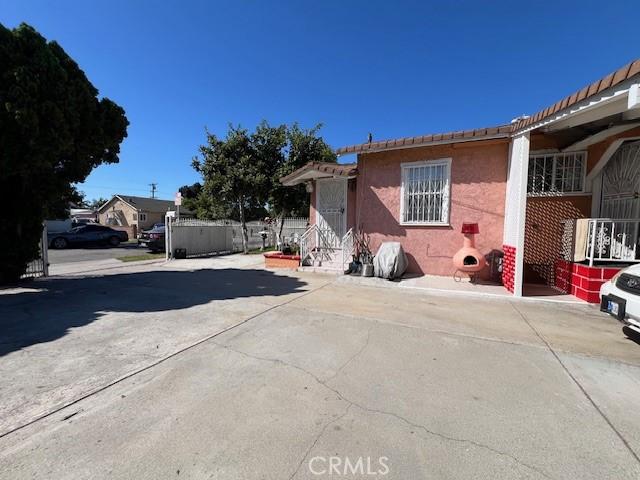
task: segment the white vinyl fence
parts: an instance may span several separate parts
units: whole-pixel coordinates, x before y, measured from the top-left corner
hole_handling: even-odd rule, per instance
[[[276,243],[283,243],[287,244],[298,243],[300,239],[309,226],[309,219],[306,217],[286,217],[284,223],[282,233],[282,239]],[[280,221],[278,218],[272,225],[277,238],[280,226]]]
[[[173,258],[177,249],[184,249],[188,257],[212,255],[224,253],[229,253],[233,251],[233,244],[232,231],[230,226],[223,223],[208,221],[189,219],[183,219],[175,220],[168,216],[165,231],[165,247],[167,259]]]
[[[242,228],[240,222],[232,220],[216,220],[176,219],[168,217],[165,242],[167,259],[173,257],[176,249],[185,249],[188,257],[212,255],[242,251]],[[257,249],[263,246],[263,232],[267,232],[264,244],[267,248],[276,246],[277,231],[280,225],[279,221],[271,223],[259,221],[246,222],[249,249]],[[285,218],[283,237],[286,243],[289,243],[302,235],[306,229],[307,218]]]

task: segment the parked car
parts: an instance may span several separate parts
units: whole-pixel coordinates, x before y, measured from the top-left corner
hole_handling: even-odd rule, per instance
[[[603,284],[600,290],[601,305],[600,309],[618,319],[625,327],[640,334],[640,265],[634,265],[620,271],[610,280]]]
[[[128,241],[128,235],[126,231],[121,231],[105,226],[97,224],[89,224],[87,225],[77,226],[66,232],[53,232],[47,235],[50,248],[63,249],[71,246],[108,245],[114,247],[119,245],[122,242]]]
[[[164,223],[158,223],[153,225],[152,229],[144,231],[139,235],[138,242],[139,245],[149,248],[152,252],[165,251],[165,227]]]

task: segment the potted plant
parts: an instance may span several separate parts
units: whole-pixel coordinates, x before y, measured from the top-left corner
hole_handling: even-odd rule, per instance
[[[373,255],[370,249],[370,237],[363,233],[359,233],[354,236],[355,249],[357,257],[361,266],[361,275],[365,277],[372,277],[374,274],[373,259]]]

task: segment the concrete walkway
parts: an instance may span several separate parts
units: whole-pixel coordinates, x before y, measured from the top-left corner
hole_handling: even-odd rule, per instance
[[[98,274],[67,276],[34,283],[34,288],[0,294],[0,392],[3,400],[0,415],[0,478],[174,478],[267,479],[368,478],[372,475],[337,475],[335,471],[360,463],[380,473],[372,478],[500,478],[635,479],[640,477],[640,412],[640,346],[622,335],[619,325],[590,306],[433,295],[409,289],[391,289],[348,284],[324,275],[263,271],[260,258],[234,256],[147,265],[128,265]]]

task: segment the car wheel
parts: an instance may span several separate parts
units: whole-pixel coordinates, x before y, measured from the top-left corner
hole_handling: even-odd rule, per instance
[[[108,242],[110,246],[115,247],[116,247],[120,244],[120,240],[117,236],[113,236],[111,237],[110,237]]]
[[[68,242],[65,238],[59,237],[55,238],[52,242],[52,247],[56,249],[63,249],[67,248],[68,244]]]

